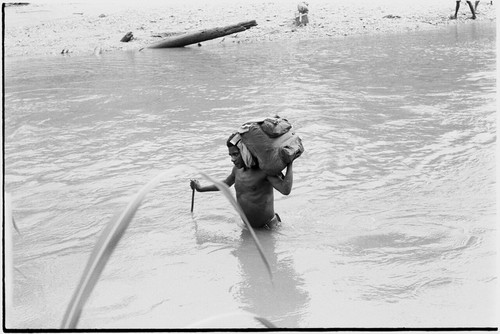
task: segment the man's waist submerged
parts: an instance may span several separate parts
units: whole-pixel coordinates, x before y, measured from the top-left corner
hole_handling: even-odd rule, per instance
[[[257,219],[251,219],[247,217],[249,220],[250,224],[253,228],[260,229],[264,228],[267,229],[273,229],[279,225],[280,222],[281,224],[281,219],[278,214],[274,213],[270,216],[265,217],[267,218],[263,218],[262,216]]]
[[[271,214],[265,214],[262,210],[259,212],[244,212],[251,226],[255,228],[260,228],[271,220],[272,220],[274,216],[274,212],[269,213]]]
[[[276,212],[273,217],[265,224],[261,227],[263,228],[271,230],[276,228],[280,225],[281,221],[281,219],[280,217]]]

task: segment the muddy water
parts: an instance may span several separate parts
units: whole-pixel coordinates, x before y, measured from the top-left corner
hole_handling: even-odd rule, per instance
[[[15,328],[58,328],[91,250],[104,226],[146,182],[167,169],[170,176],[147,196],[109,262],[83,312],[79,328],[179,328],[214,315],[246,310],[264,317],[281,327],[494,326],[497,253],[496,249],[495,200],[496,91],[495,26],[472,23],[433,31],[398,35],[258,45],[194,47],[177,50],[148,50],[96,56],[5,61],[5,190],[12,195],[13,214],[21,233],[13,235],[14,284],[12,305],[6,313],[7,324]],[[219,179],[225,178],[232,167],[225,146],[226,137],[244,121],[276,114],[288,118],[302,137],[307,152],[295,163],[294,188],[290,196],[275,195],[277,209],[285,223],[278,232],[257,231],[273,271],[273,285],[253,243],[236,214],[220,193],[196,193],[194,216],[190,214],[189,178],[199,177],[195,167]],[[251,326],[237,321],[236,327]]]

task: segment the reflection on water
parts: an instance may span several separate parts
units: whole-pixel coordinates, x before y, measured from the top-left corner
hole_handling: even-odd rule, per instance
[[[259,255],[254,241],[249,231],[240,223],[239,231],[240,235],[235,234],[231,236],[225,235],[218,229],[214,229],[208,226],[199,226],[203,222],[198,222],[199,218],[194,218],[196,243],[202,248],[213,246],[209,253],[219,252],[222,250],[226,250],[237,259],[237,270],[239,281],[230,286],[229,292],[244,311],[264,317],[278,327],[300,327],[302,314],[307,306],[308,299],[307,292],[302,286],[304,282],[294,269],[292,257],[283,251],[279,251],[275,244],[279,242],[286,243],[287,236],[281,232],[279,227],[274,230],[255,229],[255,232],[271,268],[273,277],[271,278],[263,261]],[[216,219],[225,219],[220,216]],[[206,215],[203,220],[207,219]]]
[[[303,281],[294,269],[294,265],[291,255],[283,254],[277,254],[276,245],[278,231],[257,230],[256,234],[262,246],[273,272],[273,278],[272,282],[261,259],[255,256],[255,244],[248,230],[242,230],[241,240],[237,248],[232,253],[238,258],[242,281],[236,287],[235,295],[246,310],[252,313],[262,315],[279,327],[300,327],[302,314],[307,306],[308,297],[303,285]]]
[[[294,168],[294,186],[291,196],[275,195],[276,209],[285,222],[279,231],[259,234],[276,277],[272,286],[257,251],[234,212],[220,193],[197,193],[193,217],[190,213],[191,190],[188,179],[198,177],[193,170],[179,171],[148,194],[106,268],[83,313],[80,324],[81,328],[180,328],[210,316],[244,310],[263,316],[279,325],[295,327],[493,326],[496,282],[495,197],[496,96],[495,25],[474,22],[427,32],[277,44],[239,45],[119,53],[92,57],[67,57],[29,60],[5,59],[5,190],[12,194],[13,214],[22,234],[14,236],[14,306],[7,314],[8,324],[21,328],[57,328],[95,241],[105,225],[143,185],[162,171],[184,163],[222,180],[229,174],[231,166],[225,145],[226,136],[245,121],[277,113],[289,119],[303,139],[306,149]]]

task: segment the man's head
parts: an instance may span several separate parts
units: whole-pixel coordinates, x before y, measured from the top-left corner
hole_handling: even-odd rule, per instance
[[[237,133],[233,133],[228,139],[226,144],[228,148],[229,154],[233,163],[237,168],[241,168],[245,167],[244,161],[243,160],[240,151],[236,145],[231,142],[231,141],[236,134]]]

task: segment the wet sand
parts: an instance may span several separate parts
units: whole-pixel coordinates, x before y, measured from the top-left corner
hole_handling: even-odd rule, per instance
[[[30,57],[84,55],[100,54],[118,50],[138,50],[161,41],[166,35],[221,27],[255,19],[258,25],[243,32],[204,42],[201,46],[218,47],[235,43],[254,43],[269,41],[293,39],[297,40],[331,38],[345,38],[349,36],[413,31],[434,28],[445,25],[473,24],[479,21],[496,21],[496,4],[489,1],[481,1],[478,7],[477,20],[471,20],[471,13],[466,3],[462,2],[457,20],[450,19],[455,9],[455,1],[438,1],[422,0],[414,2],[391,0],[370,1],[366,0],[348,1],[309,0],[308,26],[296,26],[295,19],[298,2],[283,0],[218,0],[207,2],[188,0],[178,2],[153,0],[144,2],[134,1],[86,1],[57,3],[53,2],[33,2],[28,5],[5,7],[5,34],[4,47],[5,57]],[[122,37],[129,32],[134,35],[130,42],[121,42]]]

